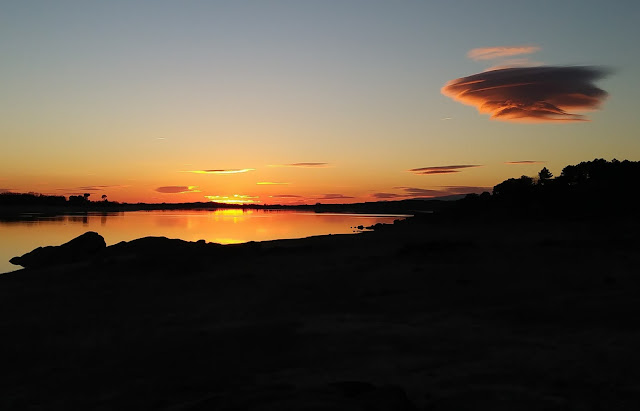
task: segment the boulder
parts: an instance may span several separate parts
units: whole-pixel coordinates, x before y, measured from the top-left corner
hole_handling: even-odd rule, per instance
[[[310,410],[324,411],[333,410],[386,411],[416,411],[417,409],[407,396],[402,388],[394,386],[377,386],[364,382],[339,382],[326,385],[319,385],[302,387],[286,384],[279,384],[271,386],[255,386],[245,390],[241,389],[235,392],[221,392],[190,404],[189,411],[217,410],[222,411],[234,411],[238,410],[255,411]]]
[[[80,261],[87,259],[106,248],[106,243],[103,237],[95,232],[87,232],[66,243],[59,246],[38,247],[32,251],[21,256],[12,258],[9,263],[27,268],[36,268]]]

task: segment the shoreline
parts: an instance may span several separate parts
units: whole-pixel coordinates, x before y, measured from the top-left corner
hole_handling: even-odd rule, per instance
[[[138,204],[108,202],[104,203],[94,202],[81,206],[6,205],[0,206],[0,218],[19,218],[20,215],[27,214],[62,215],[70,214],[123,212],[161,210],[220,210],[224,209],[249,210],[294,211],[303,211],[319,213],[388,214],[411,214],[439,210],[449,207],[454,202],[435,199],[407,199],[409,200],[367,202],[363,203],[341,204],[289,205],[234,205],[219,203],[160,203],[156,204],[136,203]]]
[[[11,409],[46,403],[53,408],[67,407],[89,409],[126,408],[190,410],[209,409],[303,409],[322,402],[338,409],[378,403],[379,409],[434,410],[490,409],[557,410],[578,408],[631,409],[640,404],[640,359],[636,354],[640,331],[627,320],[639,314],[639,221],[610,218],[563,221],[539,219],[462,219],[427,216],[358,235],[337,235],[221,246],[152,239],[130,241],[115,253],[80,264],[21,271],[0,277],[0,323],[6,332],[0,348],[13,354],[6,362],[0,403]]]
[[[207,242],[222,244],[232,244],[279,239],[302,239],[310,236],[343,233],[353,234],[371,229],[378,223],[390,223],[394,220],[409,218],[409,215],[389,214],[337,213],[317,213],[306,211],[277,210],[273,211],[263,210],[234,211],[229,216],[225,210],[219,213],[206,210],[163,210],[159,211],[137,211],[110,213],[92,212],[84,212],[80,214],[49,215],[31,214],[7,221],[0,220],[0,230],[7,234],[3,239],[0,252],[0,273],[12,272],[19,268],[7,263],[11,258],[28,252],[35,248],[62,244],[87,231],[95,231],[103,235],[108,244],[112,245],[124,240],[129,241],[148,236],[161,236],[188,241],[197,241],[204,238]]]

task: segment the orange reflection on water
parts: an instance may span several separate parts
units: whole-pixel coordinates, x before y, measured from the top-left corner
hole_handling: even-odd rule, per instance
[[[215,210],[212,214],[216,216],[235,216],[250,215],[254,213],[254,210],[232,209],[222,209],[220,210]]]
[[[9,264],[8,260],[14,256],[21,255],[40,246],[59,245],[87,231],[95,231],[104,237],[108,245],[148,236],[161,236],[192,241],[202,240],[224,244],[291,238],[299,238],[317,235],[354,233],[353,227],[373,225],[380,222],[390,223],[399,216],[315,213],[284,211],[262,210],[221,209],[212,211],[208,210],[162,210],[104,214],[92,213],[84,215],[51,217],[47,218],[29,217],[19,221],[0,222],[0,273],[20,268]]]

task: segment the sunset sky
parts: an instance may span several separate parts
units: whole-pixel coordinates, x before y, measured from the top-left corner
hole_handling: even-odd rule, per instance
[[[481,192],[510,177],[535,174],[545,166],[557,175],[564,166],[596,158],[640,160],[640,47],[640,2],[624,1],[268,1],[0,1],[0,191],[29,192],[63,195],[90,193],[93,200],[106,194],[110,200],[132,202],[228,201],[267,204],[358,202]]]

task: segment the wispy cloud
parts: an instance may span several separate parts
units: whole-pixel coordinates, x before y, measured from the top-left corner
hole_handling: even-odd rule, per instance
[[[163,186],[155,189],[155,191],[160,193],[167,194],[193,193],[197,193],[201,190],[197,190],[198,186]]]
[[[592,82],[606,76],[608,72],[601,68],[587,66],[569,67],[541,66],[499,69],[485,72],[453,80],[447,83],[441,90],[444,95],[464,104],[475,106],[480,113],[489,114],[493,120],[527,122],[564,122],[587,121],[585,116],[567,111],[588,111],[598,109],[607,96],[605,91],[595,86]]]
[[[397,189],[403,190],[405,197],[432,197],[445,195],[449,194],[446,191],[437,189],[427,189],[412,187],[393,187]]]
[[[467,54],[468,57],[474,60],[489,60],[525,54],[531,54],[540,50],[540,47],[531,45],[529,46],[507,46],[493,47],[477,48],[470,50]]]
[[[397,199],[424,198],[430,198],[457,195],[461,195],[473,193],[480,193],[484,191],[490,191],[491,189],[487,187],[471,186],[444,186],[436,188],[429,188],[429,189],[413,187],[407,187],[401,186],[392,188],[401,192],[397,193],[391,193],[385,192],[373,193],[371,196],[377,199]]]
[[[299,195],[281,194],[279,195],[274,195],[268,196],[271,198],[303,198],[303,197]]]
[[[351,196],[346,196],[342,194],[331,193],[329,194],[324,194],[324,195],[320,197],[316,197],[317,199],[322,200],[326,200],[345,199],[351,199],[356,198]]]
[[[118,188],[122,188],[127,186],[119,185],[93,185],[91,186],[86,186],[78,187],[78,189],[88,191],[102,191],[106,189]]]
[[[532,164],[542,164],[546,163],[546,161],[530,160],[523,160],[519,161],[510,161],[504,162],[504,164],[513,165]]]
[[[455,170],[451,169],[453,170],[433,170],[416,173],[414,174],[427,175],[440,174],[444,174],[457,173],[461,171],[459,170]]]
[[[390,199],[405,198],[406,194],[389,193],[385,192],[381,192],[377,193],[373,193],[372,195],[374,198],[381,199]]]
[[[543,62],[534,61],[527,58],[519,58],[517,59],[507,59],[502,61],[482,71],[489,71],[508,68],[521,67],[535,67],[543,65]]]
[[[483,165],[448,165],[444,166],[436,166],[416,168],[407,171],[420,175],[445,174],[451,173],[455,173],[459,172],[464,169],[477,167],[481,167]]]
[[[301,162],[297,163],[282,164],[276,165],[268,165],[271,167],[293,167],[314,168],[322,168],[326,167],[330,164],[329,163],[323,162]]]
[[[291,183],[285,182],[258,182],[255,184],[260,185],[288,185]]]
[[[8,188],[0,188],[0,193],[7,193],[12,191],[12,189]]]
[[[250,171],[254,171],[256,169],[250,168],[245,168],[243,169],[220,169],[198,170],[194,170],[184,171],[186,172],[200,174],[232,174],[245,173]]]
[[[69,188],[56,188],[55,191],[61,191],[65,194],[76,194],[79,192],[83,193],[87,192],[98,191],[104,191],[123,188],[130,187],[130,185],[92,185],[88,186],[84,186]]]

